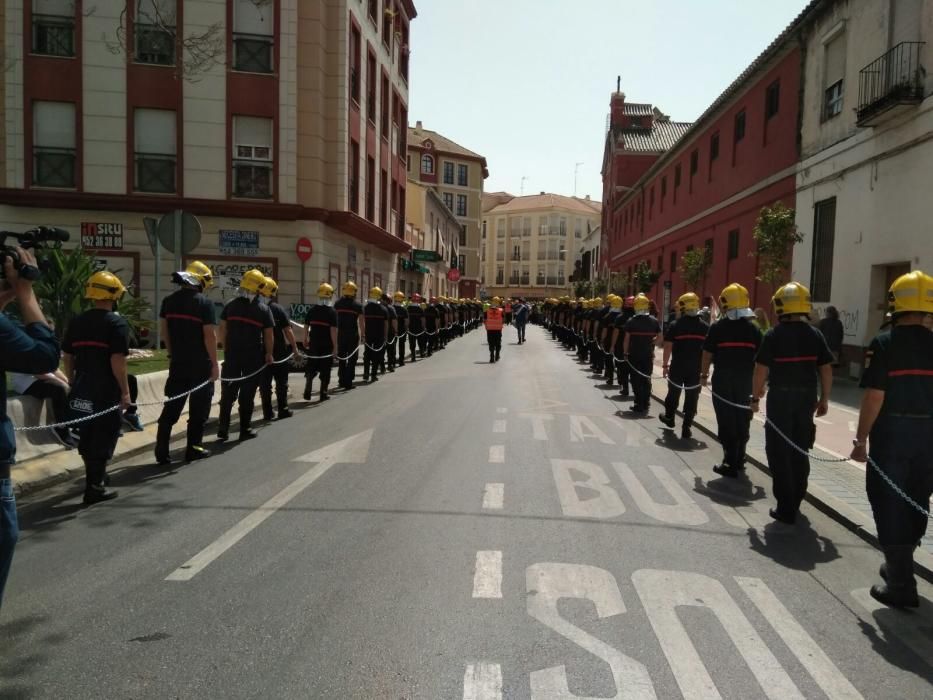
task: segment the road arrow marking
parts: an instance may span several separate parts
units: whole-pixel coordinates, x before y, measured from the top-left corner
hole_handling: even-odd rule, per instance
[[[336,463],[361,464],[366,462],[373,431],[367,430],[309,453],[292,461],[316,463],[316,465],[231,528],[219,538],[166,577],[166,581],[189,581],[278,510],[287,504],[324,474]]]
[[[502,690],[503,682],[500,664],[479,663],[467,665],[464,677],[464,689],[463,700],[502,700]]]

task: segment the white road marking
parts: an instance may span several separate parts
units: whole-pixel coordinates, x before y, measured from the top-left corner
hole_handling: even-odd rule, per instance
[[[930,605],[922,600],[920,610],[910,613],[891,609],[872,598],[868,588],[853,590],[850,595],[872,616],[874,625],[882,634],[886,641],[890,641],[891,637],[896,637],[919,657],[926,660],[928,665],[933,664],[933,642],[928,631],[933,625],[933,617],[930,613]]]
[[[495,420],[493,424],[493,433],[505,433],[507,428],[507,420]]]
[[[768,587],[759,578],[734,577],[738,584],[752,601],[830,700],[855,700],[863,697],[847,679]]]
[[[528,567],[526,571],[526,607],[529,615],[575,644],[601,659],[610,667],[616,688],[615,700],[650,700],[657,697],[645,666],[563,618],[557,607],[562,598],[588,600],[594,604],[597,616],[601,619],[625,613],[626,609],[617,581],[610,572],[593,566],[559,563],[539,563]],[[578,698],[569,689],[566,666],[560,665],[531,672],[530,679],[532,700],[548,700]]]
[[[508,409],[504,407],[499,407],[496,409],[498,414],[506,414],[508,411]]]
[[[498,510],[503,508],[504,498],[504,483],[488,483],[485,485],[482,508],[492,510]]]
[[[821,424],[828,425],[832,425],[834,424],[830,421],[823,418],[814,416],[814,421]]]
[[[853,433],[857,431],[857,425],[856,421],[852,420],[848,420],[848,427],[849,431]]]
[[[171,581],[188,581],[209,565],[248,534],[327,472],[336,463],[365,463],[368,455],[369,447],[373,431],[368,430],[317,450],[295,460],[301,462],[317,462],[316,466],[294,481],[242,520],[164,579]]]
[[[617,444],[605,434],[594,422],[584,415],[570,415],[570,434],[571,442],[583,442],[588,438],[594,438],[599,440],[602,444],[609,445]]]
[[[609,478],[604,470],[599,465],[586,461],[551,459],[552,471],[564,516],[606,519],[614,518],[625,513],[626,509],[616,490],[611,486]],[[595,497],[589,493],[584,500],[578,492],[577,486],[588,492],[596,492]],[[581,478],[571,473],[571,470],[584,476]]]
[[[626,438],[626,447],[637,447],[641,445],[641,430],[631,422],[627,423],[616,417],[607,417],[607,419],[621,429]]]
[[[627,464],[615,461],[613,465],[629,493],[643,513],[659,521],[670,524],[697,526],[709,522],[708,516],[664,468],[656,465],[647,465],[650,471],[674,501],[672,505],[659,503],[651,497],[639,478]]]
[[[677,615],[677,606],[705,607],[713,612],[731,639],[735,648],[756,678],[764,695],[773,700],[784,700],[804,697],[787,673],[720,582],[702,574],[647,569],[634,572],[632,579],[658,640],[685,700],[721,698],[717,688],[687,632]]]
[[[554,421],[554,415],[535,413],[521,413],[518,417],[531,419],[532,423],[533,437],[536,440],[544,441],[548,440],[548,435],[545,426],[545,421]]]
[[[473,588],[473,598],[497,599],[502,598],[501,586],[502,576],[502,551],[478,551],[476,557]]]
[[[492,445],[489,449],[489,457],[488,459],[489,463],[505,463],[505,445]]]
[[[464,687],[463,700],[502,700],[502,673],[500,664],[479,663],[467,665],[464,677]]]

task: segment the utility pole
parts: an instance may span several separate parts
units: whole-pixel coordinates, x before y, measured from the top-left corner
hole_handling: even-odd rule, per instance
[[[574,197],[578,196],[577,195],[577,189],[578,175],[579,167],[585,163],[581,162],[575,163],[574,180]]]
[[[531,179],[527,176],[522,176],[521,180],[520,189],[520,196],[524,196],[524,184],[526,180]]]

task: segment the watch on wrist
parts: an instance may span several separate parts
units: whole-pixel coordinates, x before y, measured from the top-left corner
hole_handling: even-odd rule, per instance
[[[866,443],[866,440],[861,440],[861,441],[856,438],[852,440],[852,443],[854,447],[865,447]]]

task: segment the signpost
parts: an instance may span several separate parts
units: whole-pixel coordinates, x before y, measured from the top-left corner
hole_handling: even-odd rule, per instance
[[[312,257],[313,251],[313,247],[311,241],[305,237],[301,237],[296,243],[296,255],[301,262],[300,285],[300,296],[301,304],[305,304],[306,300],[306,263]]]
[[[161,276],[160,263],[161,253],[158,235],[158,221],[150,217],[145,217],[143,221],[151,251],[154,255],[155,297],[155,301],[154,310],[157,317],[161,310],[161,301],[160,297],[161,289]],[[160,324],[157,320],[154,324],[154,338],[156,351],[160,348]]]
[[[166,214],[159,220],[157,228],[159,241],[164,247],[175,255],[175,269],[180,271],[182,264],[182,256],[192,251],[200,242],[202,228],[197,218],[188,212],[176,210],[171,214]]]

